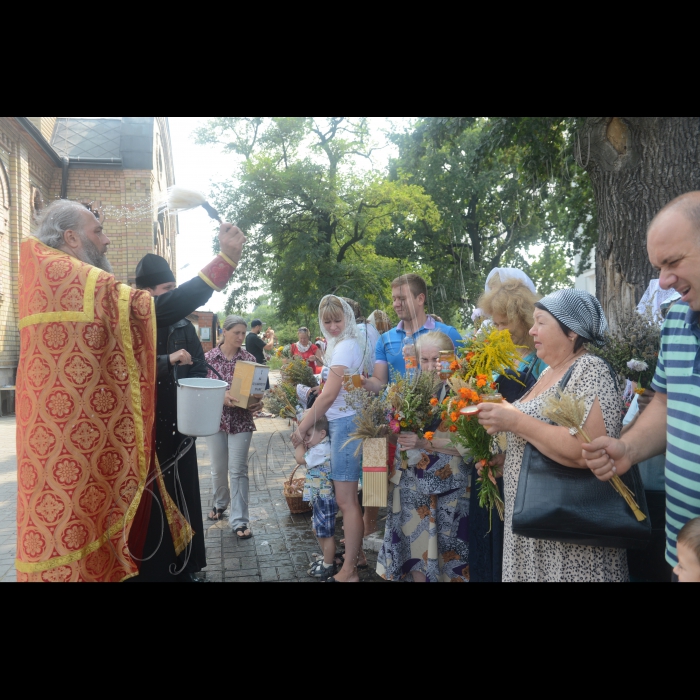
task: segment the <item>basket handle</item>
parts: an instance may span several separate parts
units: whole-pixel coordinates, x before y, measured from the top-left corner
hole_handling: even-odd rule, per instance
[[[296,473],[302,465],[297,465],[296,469],[295,469],[290,477],[289,481],[287,482],[285,482],[289,484],[290,488],[291,487]]]

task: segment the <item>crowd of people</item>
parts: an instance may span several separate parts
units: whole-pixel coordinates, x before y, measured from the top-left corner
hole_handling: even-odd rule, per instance
[[[195,581],[206,565],[197,462],[191,441],[178,433],[175,413],[177,381],[188,377],[217,378],[231,385],[238,361],[263,363],[276,342],[271,328],[261,339],[263,324],[232,315],[224,322],[221,343],[205,356],[187,315],[228,283],[242,255],[245,238],[235,226],[221,226],[221,254],[194,280],[178,288],[166,261],[150,254],[137,266],[137,291],[115,282],[106,255],[109,242],[94,216],[78,204],[61,201],[47,208],[37,236],[22,248],[22,358],[18,380],[18,576],[20,581]],[[700,407],[700,193],[692,193],[670,203],[652,222],[648,236],[649,259],[661,272],[660,288],[677,290],[679,298],[666,316],[652,402],[641,405],[623,435],[623,390],[607,363],[589,349],[605,345],[608,325],[601,303],[586,291],[564,290],[543,297],[523,270],[494,269],[479,302],[481,313],[498,331],[508,330],[520,351],[520,367],[494,378],[505,401],[480,405],[478,421],[496,441],[492,465],[506,510],[502,523],[478,505],[477,486],[484,465],[476,465],[466,450],[455,446],[437,417],[424,438],[406,431],[390,438],[387,519],[377,573],[390,582],[628,582],[630,578],[627,550],[517,535],[518,496],[526,455],[534,450],[562,469],[593,473],[601,483],[625,476],[639,464],[665,453],[666,553],[669,581],[700,582],[700,463],[697,430]],[[362,456],[352,439],[356,416],[347,398],[357,376],[364,391],[380,396],[395,378],[410,375],[405,348],[415,347],[421,372],[437,372],[442,354],[461,348],[462,334],[426,311],[428,285],[418,274],[398,277],[391,285],[396,327],[382,310],[366,319],[358,302],[330,294],[319,301],[320,340],[302,327],[291,354],[306,360],[320,377],[312,407],[300,418],[292,436],[298,463],[308,467],[305,498],[313,504],[313,525],[323,553],[308,575],[328,583],[355,583],[366,564],[362,541],[377,530],[378,509],[361,507]],[[227,394],[218,435],[208,438],[214,490],[210,522],[226,521],[238,539],[250,539],[248,454],[261,402],[255,401],[244,410]],[[576,431],[555,425],[545,416],[545,404],[564,387],[585,401],[583,430],[592,442],[582,445]],[[336,518],[342,512],[345,551],[336,551]],[[444,380],[433,398],[441,404],[451,389]],[[408,451],[419,456],[406,467],[398,453]]]

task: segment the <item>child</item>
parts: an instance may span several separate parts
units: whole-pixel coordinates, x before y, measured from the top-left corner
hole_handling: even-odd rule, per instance
[[[308,573],[311,577],[326,581],[337,574],[335,559],[336,552],[335,531],[336,520],[339,510],[331,477],[331,447],[329,437],[329,426],[327,418],[321,417],[305,435],[303,444],[296,449],[296,457],[298,465],[307,465],[307,475],[303,501],[313,503],[313,523],[315,532],[324,555]]]
[[[687,524],[680,532],[678,540],[678,550],[679,564],[674,572],[678,578],[680,583],[700,583],[700,519],[695,519]]]

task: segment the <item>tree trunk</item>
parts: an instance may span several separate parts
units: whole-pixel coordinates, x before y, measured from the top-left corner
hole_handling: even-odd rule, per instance
[[[675,198],[687,192],[700,189],[700,117],[588,117],[578,140],[577,156],[591,177],[598,207],[600,237],[597,252],[597,293],[613,328],[618,328],[621,316],[636,308],[650,281],[656,276],[648,258],[646,243],[646,232],[652,220],[663,207]]]

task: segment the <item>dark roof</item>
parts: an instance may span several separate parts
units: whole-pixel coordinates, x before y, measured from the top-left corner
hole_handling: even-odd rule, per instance
[[[65,117],[58,119],[51,144],[56,151],[61,157],[94,159],[113,159],[118,160],[122,159],[121,151],[122,119],[98,119]]]

